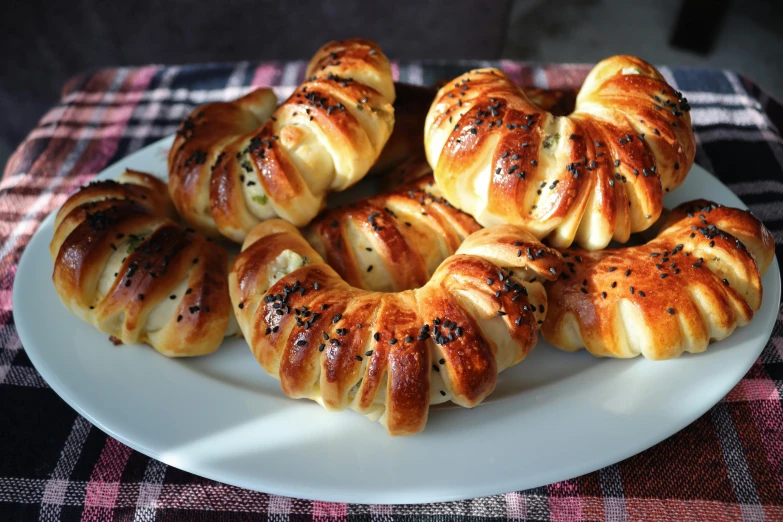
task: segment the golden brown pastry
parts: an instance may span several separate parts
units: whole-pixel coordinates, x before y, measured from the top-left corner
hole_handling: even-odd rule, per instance
[[[240,151],[246,148],[259,129],[267,122],[277,107],[277,99],[271,89],[257,89],[234,101],[210,103],[196,108],[180,125],[168,156],[169,182],[168,189],[181,216],[194,228],[211,237],[220,237],[219,231],[212,214],[212,180],[215,166],[219,159],[230,156],[236,160]],[[235,162],[235,168],[242,170],[242,165]],[[248,192],[243,196],[252,199],[253,195]],[[215,197],[219,194],[215,185]]]
[[[324,206],[328,192],[345,190],[366,175],[390,136],[394,123],[394,89],[389,62],[374,42],[358,39],[329,42],[316,53],[307,68],[307,78],[263,125],[254,129],[232,126],[230,117],[218,118],[203,109],[197,109],[180,130],[169,157],[169,190],[180,214],[194,227],[213,236],[218,233],[240,243],[249,230],[262,220],[281,217],[298,226],[305,226]],[[265,98],[262,117],[268,113],[268,102]],[[229,121],[215,130],[212,123],[221,123],[224,119]]]
[[[558,280],[546,284],[550,307],[542,331],[546,341],[569,352],[585,347],[594,355],[612,357],[633,357],[641,354],[650,359],[670,359],[687,352],[704,352],[711,341],[723,339],[750,321],[762,302],[762,277],[774,257],[774,240],[764,225],[747,211],[721,206],[704,199],[681,204],[670,213],[656,238],[643,245],[595,252],[572,248],[563,252],[567,266]]]
[[[546,315],[547,301],[541,280],[555,278],[562,266],[562,257],[519,227],[509,225],[480,230],[467,238],[455,255],[447,258],[423,287],[398,293],[371,292],[351,287],[331,268],[292,225],[279,219],[262,223],[249,234],[229,276],[230,290],[238,321],[258,362],[272,375],[280,379],[283,392],[290,397],[313,399],[330,411],[351,408],[383,424],[392,435],[414,434],[424,429],[430,405],[450,401],[467,408],[477,405],[494,389],[499,372],[523,359],[536,343],[538,324]]]
[[[424,141],[424,128],[426,116],[438,91],[436,87],[421,86],[403,83],[395,83],[396,98],[394,103],[395,119],[394,129],[387,143],[369,174],[374,175],[386,174],[412,158],[425,158]],[[574,107],[576,92],[574,91],[533,88],[524,88],[523,90],[530,100],[544,110],[550,111],[553,115],[563,115],[572,111]]]
[[[466,237],[481,228],[472,217],[458,210],[442,199],[426,162],[421,160],[414,164],[406,164],[399,169],[410,175],[425,174],[390,191],[366,198],[341,208],[331,209],[322,214],[303,231],[306,239],[336,272],[352,286],[369,290],[392,292],[421,287],[427,282],[444,259],[455,253]]]
[[[166,191],[166,184],[150,175],[127,170],[117,181],[94,182],[78,191],[67,200],[56,216],[54,237],[49,247],[54,264],[53,283],[64,305],[78,317],[110,335],[115,342],[129,344],[148,343],[161,353],[170,357],[202,355],[216,351],[225,336],[235,333],[237,329],[228,294],[227,279],[229,256],[224,249],[171,220],[174,210]]]
[[[605,248],[612,239],[625,243],[631,232],[641,231],[653,224],[661,213],[663,194],[681,185],[694,160],[695,146],[687,101],[670,86],[656,69],[638,58],[618,55],[598,63],[587,77],[577,97],[575,111],[566,117],[557,117],[535,105],[506,75],[497,69],[479,69],[464,74],[440,90],[426,119],[425,150],[445,199],[474,216],[483,227],[506,222],[523,226],[540,238],[546,237],[555,247],[568,247],[573,241],[590,250]]]

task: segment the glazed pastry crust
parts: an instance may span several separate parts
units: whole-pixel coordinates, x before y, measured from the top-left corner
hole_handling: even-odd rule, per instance
[[[389,61],[374,42],[358,39],[329,42],[316,53],[307,68],[307,78],[282,105],[275,109],[272,92],[265,88],[231,103],[208,105],[197,109],[182,125],[169,157],[169,190],[179,212],[188,223],[208,235],[221,235],[241,243],[249,230],[263,220],[280,217],[300,227],[309,223],[324,206],[328,192],[345,190],[366,175],[386,144],[394,125],[394,88]]]
[[[228,253],[221,247],[208,241],[202,236],[172,221],[173,207],[167,195],[165,183],[147,174],[127,170],[117,181],[100,181],[83,188],[68,199],[56,216],[55,233],[49,249],[54,262],[53,283],[64,305],[75,315],[111,336],[114,341],[127,344],[148,343],[161,353],[173,357],[202,355],[213,352],[219,347],[224,337],[237,330],[227,289]]]
[[[303,231],[305,237],[325,261],[352,286],[369,290],[392,292],[421,287],[427,282],[440,264],[449,256],[455,253],[467,236],[481,228],[472,217],[456,209],[442,198],[426,162],[421,161],[403,164],[392,177],[402,179],[407,177],[406,181],[392,190],[363,199],[343,207],[324,212]]]
[[[426,119],[425,146],[427,157],[446,200],[475,217],[482,226],[510,223],[522,226],[561,249],[575,242],[591,251],[605,248],[611,240],[626,242],[630,234],[650,227],[661,215],[663,194],[680,186],[693,163],[695,147],[687,100],[670,86],[656,69],[638,58],[618,55],[598,63],[587,77],[577,97],[575,111],[561,118],[537,106],[501,70],[481,69],[468,72],[440,89]]]
[[[466,408],[477,405],[495,388],[498,372],[522,360],[536,344],[539,325],[546,313],[547,301],[541,280],[555,278],[563,264],[556,250],[546,247],[521,228],[510,225],[481,230],[469,236],[455,254],[446,259],[422,288],[395,293],[370,292],[352,287],[336,273],[290,224],[277,219],[260,224],[250,233],[230,275],[230,290],[238,321],[258,362],[272,375],[280,379],[283,392],[293,398],[311,398],[330,410],[350,408],[382,422],[391,435],[408,435],[424,429],[430,405],[449,400]]]
[[[726,338],[737,327],[747,324],[762,304],[762,277],[774,257],[774,240],[764,225],[747,211],[721,206],[703,199],[681,204],[669,214],[656,237],[644,245],[593,252],[581,249],[563,250],[567,266],[558,280],[545,284],[551,307],[541,331],[545,339],[555,346],[571,352],[585,347],[593,355],[609,357],[633,357],[640,354],[650,359],[668,359],[680,356],[684,352],[698,353],[707,349],[710,342]]]

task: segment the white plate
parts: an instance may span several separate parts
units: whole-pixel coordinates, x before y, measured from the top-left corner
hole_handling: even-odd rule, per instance
[[[599,360],[584,352],[569,355],[540,342],[527,360],[500,375],[497,389],[484,404],[470,411],[457,407],[435,408],[422,435],[404,438],[389,438],[382,427],[351,411],[329,414],[313,402],[289,400],[256,362],[243,340],[230,340],[215,355],[189,360],[169,360],[145,346],[113,346],[106,336],[74,317],[61,304],[52,285],[48,244],[54,231],[50,215],[29,243],[18,268],[13,298],[15,320],[23,345],[37,370],[65,401],[102,430],[140,452],[187,471],[233,485],[287,496],[354,503],[417,503],[463,499],[535,487],[581,475],[632,456],[684,428],[722,398],[745,374],[770,338],[780,298],[780,277],[776,259],[764,278],[764,303],[751,324],[701,354],[664,362],[642,360]],[[666,206],[701,197],[744,208],[741,201],[705,170],[695,165],[685,184],[666,198]],[[127,167],[165,176],[169,138],[139,151],[105,170],[98,178],[115,178]]]

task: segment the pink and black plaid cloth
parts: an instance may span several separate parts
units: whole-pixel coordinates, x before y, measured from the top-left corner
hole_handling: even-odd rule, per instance
[[[67,196],[119,158],[175,131],[179,121],[198,104],[235,98],[252,86],[296,86],[304,77],[303,63],[239,64],[109,69],[74,78],[65,88],[60,103],[46,114],[9,161],[0,188],[0,521],[35,520],[132,521],[325,520],[349,521],[596,520],[783,520],[783,316],[779,315],[775,330],[760,358],[735,389],[705,415],[669,439],[630,459],[581,477],[535,489],[442,504],[389,506],[338,504],[300,500],[244,490],[194,476],[137,453],[98,430],[68,407],[36,372],[21,345],[12,316],[12,287],[19,257],[43,218],[63,203]],[[783,142],[779,130],[783,124],[783,107],[748,80],[728,71],[662,68],[663,75],[689,99],[698,145],[696,161],[724,181],[775,234],[778,258],[783,260]],[[500,66],[521,84],[547,88],[578,88],[589,66],[535,66],[502,61]],[[404,82],[427,84],[454,77],[468,69],[497,63],[466,62],[446,64],[424,63],[394,64],[395,77]]]

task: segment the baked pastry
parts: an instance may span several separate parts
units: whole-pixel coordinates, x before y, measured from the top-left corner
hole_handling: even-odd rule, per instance
[[[685,352],[703,352],[711,341],[724,339],[738,327],[748,323],[762,303],[762,277],[774,257],[774,240],[764,225],[747,211],[718,205],[703,199],[681,204],[671,212],[654,239],[643,245],[594,252],[578,249],[565,250],[563,254],[568,266],[557,280],[546,284],[550,308],[541,331],[548,342],[569,352],[585,347],[594,355],[612,357],[633,357],[641,354],[650,359],[671,359]]]
[[[330,411],[350,408],[382,423],[392,435],[414,434],[424,429],[430,405],[450,401],[465,407],[475,406],[494,390],[498,372],[522,360],[536,343],[538,324],[545,317],[547,301],[541,280],[555,278],[563,265],[559,252],[544,246],[523,229],[510,225],[481,230],[469,236],[454,255],[446,259],[423,287],[398,293],[371,292],[351,287],[321,257],[292,225],[282,220],[269,220],[257,226],[248,236],[230,274],[229,286],[238,321],[256,358],[268,373],[280,379],[283,392],[290,397],[313,399]]]
[[[663,194],[680,186],[694,161],[695,147],[687,100],[671,87],[653,66],[631,56],[615,56],[598,63],[587,77],[577,97],[575,111],[566,117],[556,117],[532,103],[518,86],[498,69],[481,69],[468,72],[442,88],[435,99],[426,119],[425,146],[427,157],[445,199],[475,217],[484,227],[506,222],[523,226],[540,238],[546,237],[552,245],[563,249],[574,241],[590,250],[605,248],[612,239],[625,243],[631,232],[642,231],[654,223],[661,213]]]
[[[392,190],[363,199],[349,205],[324,212],[303,231],[305,237],[324,260],[346,281],[352,286],[369,290],[392,292],[421,287],[427,282],[444,259],[455,253],[466,237],[481,228],[472,217],[458,210],[442,199],[426,162],[421,160],[414,164],[406,164],[399,169],[410,175],[425,174]]]
[[[412,158],[425,157],[424,145],[424,128],[426,116],[438,91],[436,87],[421,86],[404,83],[395,83],[396,98],[394,103],[395,117],[394,129],[386,145],[368,175],[379,175],[391,172],[400,165],[407,162]],[[575,91],[532,88],[523,88],[524,92],[533,103],[555,115],[565,115],[573,110],[576,95]]]
[[[220,195],[217,184],[212,188],[212,180],[215,167],[219,159],[229,157],[236,160],[257,132],[270,118],[277,106],[277,98],[271,89],[259,88],[234,101],[209,103],[196,108],[180,125],[169,153],[168,161],[169,177],[168,190],[180,214],[192,227],[213,238],[221,237],[212,214],[213,190],[217,205]],[[242,171],[242,165],[235,162],[235,167]],[[241,194],[252,199],[253,193]],[[240,179],[244,179],[243,173],[239,174]]]
[[[214,236],[218,233],[240,243],[249,230],[262,220],[281,217],[298,226],[304,226],[323,208],[328,192],[345,190],[367,174],[390,136],[394,123],[393,103],[395,94],[389,62],[376,44],[367,40],[353,39],[328,43],[316,53],[307,68],[307,78],[263,125],[254,129],[231,125],[211,115],[221,109],[199,108],[183,123],[169,157],[169,191],[178,210],[188,223],[207,234]],[[268,95],[257,95],[263,98],[263,110],[257,111],[258,120],[269,112]]]
[[[64,305],[78,317],[110,335],[115,343],[133,344],[143,342],[152,345],[158,352],[171,357],[202,355],[216,351],[225,336],[235,333],[237,329],[229,298],[227,283],[229,256],[223,248],[171,220],[174,214],[165,183],[150,175],[127,170],[117,181],[99,181],[84,187],[69,198],[58,212],[50,252],[54,262],[53,283]]]

